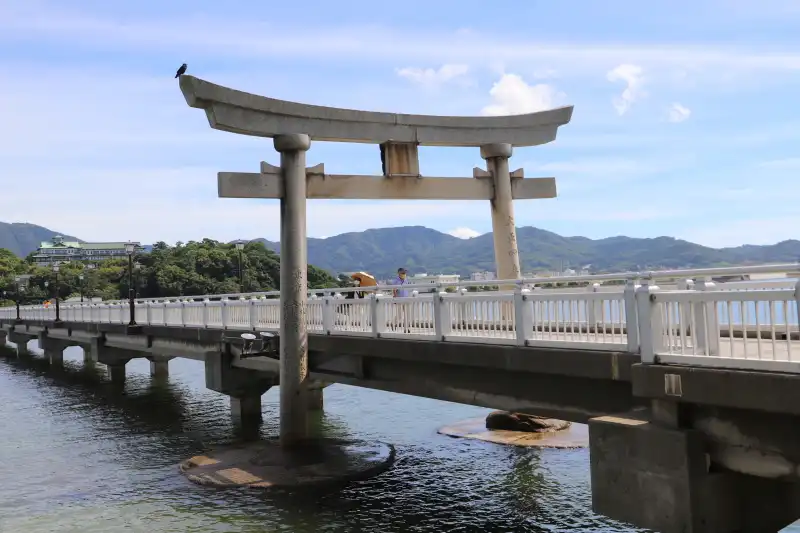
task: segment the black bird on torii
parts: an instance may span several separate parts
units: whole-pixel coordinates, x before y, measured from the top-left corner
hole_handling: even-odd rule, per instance
[[[187,64],[185,63],[183,63],[179,68],[176,73],[175,77],[176,79],[185,73],[187,69]]]

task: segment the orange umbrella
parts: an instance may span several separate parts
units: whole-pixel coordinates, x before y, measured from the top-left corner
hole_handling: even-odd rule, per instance
[[[361,287],[370,286],[377,286],[377,282],[375,278],[371,275],[365,272],[357,272],[353,274],[352,273],[351,278],[355,280],[359,280]]]

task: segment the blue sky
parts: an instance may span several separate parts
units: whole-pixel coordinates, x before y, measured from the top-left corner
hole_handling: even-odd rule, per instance
[[[512,114],[574,104],[573,122],[561,128],[556,143],[515,150],[511,168],[523,167],[527,177],[556,176],[558,199],[521,201],[515,205],[518,226],[533,225],[566,235],[647,237],[670,235],[713,246],[771,243],[800,236],[800,59],[800,1],[786,0],[627,1],[413,1],[382,7],[376,2],[141,1],[137,2],[0,0],[0,220],[32,222],[88,240],[186,241],[191,239],[278,238],[279,224],[277,201],[217,199],[217,171],[257,171],[262,160],[278,163],[271,141],[210,130],[203,113],[187,106],[172,75],[183,61],[196,76],[255,93],[301,102],[375,110],[451,115]],[[422,225],[464,236],[492,231],[487,202],[380,202],[312,201],[309,206],[309,235],[319,237],[374,227]],[[377,146],[315,143],[308,154],[309,165],[322,162],[331,173],[381,173]],[[472,166],[484,166],[477,149],[421,149],[423,175],[470,177]]]

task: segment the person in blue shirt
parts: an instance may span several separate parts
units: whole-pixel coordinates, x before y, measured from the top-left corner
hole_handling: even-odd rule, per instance
[[[400,267],[397,272],[397,278],[394,280],[393,285],[404,285],[408,283],[407,278],[407,269]],[[393,297],[408,297],[410,292],[406,289],[393,289]]]
[[[395,327],[402,327],[405,333],[410,333],[409,324],[407,324],[407,313],[404,305],[396,307],[396,318],[399,323]],[[407,275],[407,269],[400,267],[397,272],[397,278],[393,281],[393,285],[403,286],[408,284]],[[410,290],[403,288],[393,289],[393,297],[410,297]],[[394,325],[391,329],[395,329]]]

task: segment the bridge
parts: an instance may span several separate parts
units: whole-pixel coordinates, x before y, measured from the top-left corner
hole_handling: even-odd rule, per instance
[[[712,282],[748,272],[798,272],[800,264],[742,268],[694,270],[500,281],[498,285],[516,284],[513,291],[469,292],[470,282],[455,284],[455,292],[414,292],[408,297],[391,297],[391,287],[359,288],[367,297],[346,299],[347,288],[310,292],[307,316],[311,393],[307,409],[321,409],[324,385],[339,383],[587,423],[590,427],[594,505],[600,511],[637,524],[684,512],[700,531],[718,531],[745,523],[749,512],[769,506],[771,524],[785,525],[800,516],[796,489],[800,474],[800,331],[798,327],[799,281],[790,278],[747,282]],[[205,361],[207,387],[230,396],[232,414],[246,425],[260,420],[260,395],[279,383],[280,293],[258,293],[115,302],[0,308],[0,335],[15,343],[18,356],[26,356],[28,341],[35,338],[52,366],[60,365],[65,346],[83,346],[86,362],[107,364],[112,381],[124,382],[126,363],[134,358],[149,358],[153,375],[166,375],[170,358],[184,357]],[[583,287],[547,289],[536,285],[556,281],[587,284]],[[648,503],[644,507],[628,503],[642,498]]]

